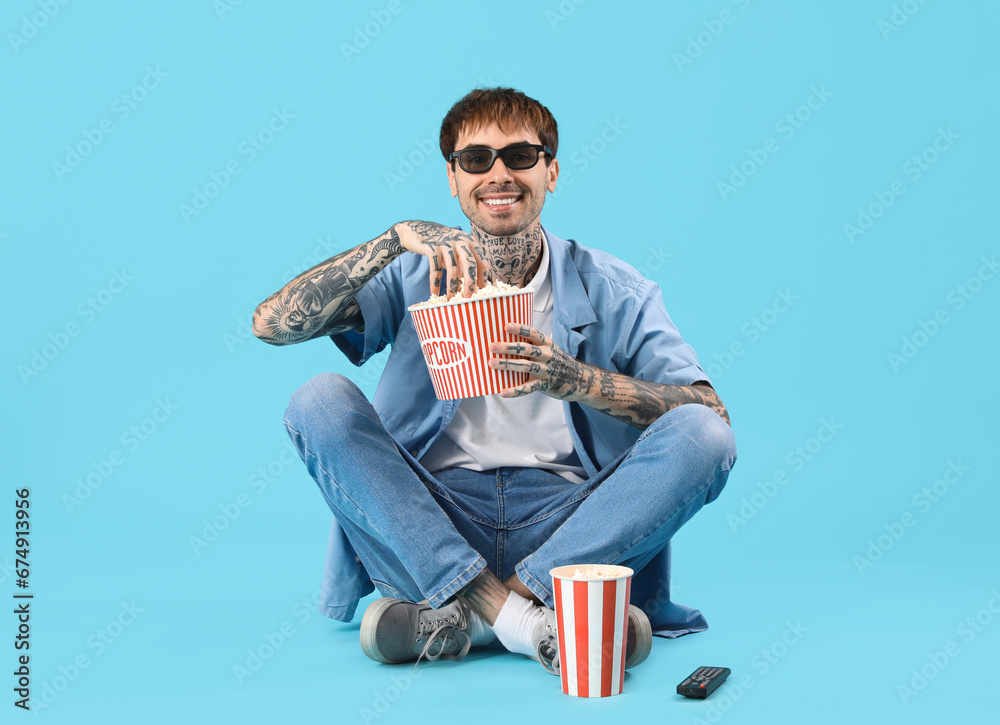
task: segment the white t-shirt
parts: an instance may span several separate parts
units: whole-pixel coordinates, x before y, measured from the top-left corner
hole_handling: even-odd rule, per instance
[[[575,483],[583,482],[587,475],[575,451],[563,411],[563,402],[538,391],[522,397],[505,399],[495,395],[466,399],[461,402],[451,423],[419,461],[431,473],[450,467],[460,467],[479,471],[502,467],[529,467],[550,470]],[[550,338],[552,333],[553,295],[549,269],[548,245],[543,235],[541,264],[530,284],[535,290],[533,301],[533,326]]]

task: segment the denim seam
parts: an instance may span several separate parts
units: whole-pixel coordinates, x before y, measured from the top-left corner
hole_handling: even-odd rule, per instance
[[[434,482],[425,480],[418,475],[418,476],[431,493],[440,497],[457,506],[455,502],[451,497],[448,492],[436,485]]]
[[[337,605],[321,604],[318,609],[319,613],[326,617],[342,622],[352,622],[356,610],[356,605],[352,606],[348,605]]]
[[[504,556],[506,545],[506,531],[502,529],[497,529],[497,555],[497,570],[494,574],[499,577],[503,577],[504,565]]]
[[[478,575],[482,570],[486,568],[486,562],[482,556],[478,556],[476,560],[463,572],[455,577],[438,592],[427,597],[429,602],[433,605],[433,600],[438,600],[442,603],[463,587]],[[469,572],[476,571],[469,577]]]
[[[497,523],[483,519],[467,511],[448,496],[435,490],[431,490],[429,489],[432,495],[436,495],[450,503],[458,509],[471,520],[488,527],[493,528],[498,528]]]
[[[497,508],[497,522],[499,527],[506,525],[505,516],[505,508],[504,483],[502,482],[496,486]]]
[[[535,524],[548,519],[557,514],[567,507],[575,504],[585,499],[595,491],[598,486],[595,486],[587,491],[578,495],[560,506],[556,509],[544,515],[539,516],[526,522],[519,522],[518,524],[504,527],[507,530],[511,531]]]
[[[544,602],[548,602],[548,598],[552,596],[545,588],[528,570],[523,561],[515,567],[515,573],[524,585],[527,587]]]
[[[391,591],[395,595],[395,599],[400,597],[400,592],[396,588],[384,581],[380,579],[376,579],[372,578],[371,580],[373,584],[377,587],[380,585]]]
[[[506,544],[506,537],[502,530],[505,523],[505,515],[504,486],[503,481],[499,481],[495,489],[497,500],[497,516],[498,522],[496,544],[496,562],[497,571],[495,572],[497,576],[502,576],[503,566],[503,548]]]

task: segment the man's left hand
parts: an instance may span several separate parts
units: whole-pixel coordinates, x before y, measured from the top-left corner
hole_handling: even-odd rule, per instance
[[[492,368],[527,373],[529,378],[525,384],[502,390],[500,395],[505,398],[519,397],[538,391],[557,399],[581,403],[606,413],[642,431],[664,413],[680,405],[699,404],[709,407],[729,424],[729,415],[714,389],[707,382],[697,382],[691,385],[670,385],[641,380],[593,366],[570,357],[542,333],[533,328],[513,323],[505,326],[508,333],[520,341],[491,343],[489,352],[515,356],[508,359],[490,358],[489,363]]]
[[[550,338],[534,328],[511,322],[505,326],[507,333],[524,341],[491,343],[489,352],[517,356],[511,359],[490,358],[489,363],[492,368],[528,373],[529,379],[525,384],[502,390],[500,396],[506,398],[518,397],[538,391],[556,399],[573,401],[580,400],[588,395],[595,380],[595,369],[571,357],[554,344]]]

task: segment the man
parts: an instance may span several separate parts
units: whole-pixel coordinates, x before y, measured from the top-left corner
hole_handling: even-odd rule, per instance
[[[442,123],[440,142],[451,191],[471,224],[470,233],[424,221],[398,222],[380,236],[309,269],[262,303],[254,315],[254,335],[279,346],[327,336],[358,366],[389,344],[393,347],[372,403],[343,375],[321,374],[294,393],[284,419],[287,430],[334,515],[327,569],[338,591],[326,590],[330,616],[349,622],[359,598],[376,586],[384,597],[369,605],[360,628],[364,653],[387,664],[428,657],[463,658],[471,646],[498,639],[508,650],[537,658],[550,672],[559,670],[549,569],[564,564],[621,564],[635,569],[631,600],[648,608],[630,607],[626,667],[641,663],[651,650],[651,631],[671,637],[706,628],[700,613],[669,602],[669,540],[682,524],[721,492],[736,457],[727,411],[665,311],[659,288],[613,256],[555,236],[540,225],[545,193],[555,191],[559,173],[557,125],[548,108],[512,88],[475,89],[454,105]],[[492,396],[456,401],[437,401],[407,307],[437,293],[465,296],[493,280],[535,288],[533,327],[510,326],[519,343],[493,345],[492,350],[515,357],[491,360],[492,367],[527,372],[529,382]]]

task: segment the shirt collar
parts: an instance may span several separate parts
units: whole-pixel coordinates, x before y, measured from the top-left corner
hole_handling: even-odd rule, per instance
[[[571,331],[596,322],[597,316],[582,280],[574,259],[579,247],[575,241],[563,240],[542,227],[550,254],[549,273],[553,289],[559,289],[560,303],[554,311],[554,321],[558,323],[554,330],[553,338],[556,343],[561,344],[555,330],[561,327]]]

